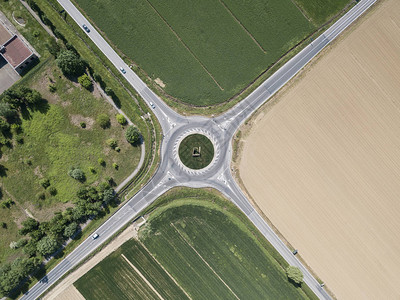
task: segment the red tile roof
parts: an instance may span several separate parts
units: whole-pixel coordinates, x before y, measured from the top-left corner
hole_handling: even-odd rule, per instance
[[[2,54],[11,65],[15,68],[20,64],[30,57],[32,53],[30,49],[16,36],[14,36],[13,39],[6,43],[4,46],[5,49],[3,50]]]

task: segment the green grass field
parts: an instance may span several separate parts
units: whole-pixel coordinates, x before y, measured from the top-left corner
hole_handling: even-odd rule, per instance
[[[202,190],[176,189],[163,196],[146,211],[150,213],[146,224],[139,230],[139,241],[133,240],[126,243],[119,249],[78,280],[75,285],[86,299],[96,299],[95,293],[108,299],[125,298],[138,293],[132,283],[126,283],[126,278],[131,278],[134,283],[139,276],[124,275],[114,266],[121,262],[122,253],[135,265],[157,291],[166,299],[182,299],[187,297],[178,291],[182,290],[193,299],[273,299],[317,299],[306,286],[296,287],[288,281],[284,271],[287,264],[242,213],[232,204],[214,192]],[[170,275],[174,278],[177,284],[168,279]],[[162,265],[169,274],[165,273],[158,264]],[[129,287],[119,290],[118,285]]]
[[[311,19],[315,25],[319,26],[323,24],[340,12],[346,5],[355,1],[349,0],[294,0],[296,3],[305,13]]]
[[[181,142],[179,148],[179,156],[183,164],[189,168],[194,169],[201,169],[205,167],[210,164],[214,156],[214,148],[212,143],[206,136],[199,134],[193,134],[184,138]],[[194,148],[196,148],[200,155],[193,157]]]
[[[75,0],[79,5],[122,52],[130,58],[153,79],[161,78],[165,85],[165,92],[189,104],[202,106],[220,103],[232,97],[248,86],[251,82],[277,60],[283,54],[315,29],[314,25],[305,18],[297,7],[289,0],[264,1],[260,0],[238,3],[232,0],[221,1],[215,0],[192,1],[188,2],[151,0],[145,1],[137,1]]]

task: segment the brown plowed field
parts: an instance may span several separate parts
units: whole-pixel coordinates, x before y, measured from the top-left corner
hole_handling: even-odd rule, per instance
[[[382,2],[320,57],[312,66],[307,68],[291,85],[274,100],[276,104],[267,108],[254,120],[254,126],[245,138],[240,165],[240,175],[248,191],[263,212],[284,237],[297,249],[305,261],[333,292],[338,299],[400,299],[400,29],[400,0],[388,0]]]

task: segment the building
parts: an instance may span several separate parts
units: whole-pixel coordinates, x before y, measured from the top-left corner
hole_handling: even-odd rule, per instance
[[[25,42],[18,35],[13,33],[8,29],[4,23],[0,22],[0,54],[13,69],[19,74],[23,72],[25,68],[29,66],[37,57],[37,56]]]

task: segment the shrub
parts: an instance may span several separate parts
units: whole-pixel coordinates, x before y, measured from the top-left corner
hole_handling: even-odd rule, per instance
[[[120,152],[121,148],[120,150],[120,147],[115,147],[115,151]]]
[[[89,167],[89,171],[93,174],[97,173],[96,172],[95,168],[93,167]]]
[[[57,195],[57,189],[56,188],[52,186],[52,187],[49,188],[49,192],[51,196],[53,196]]]
[[[140,139],[140,133],[138,129],[134,126],[129,126],[126,131],[125,134],[126,139],[129,143],[133,144],[137,143]]]
[[[46,197],[44,192],[40,192],[36,194],[36,198],[39,200],[45,200]]]
[[[68,171],[68,175],[77,180],[81,182],[83,182],[86,178],[84,173],[81,169],[73,167]]]
[[[117,122],[122,125],[125,125],[127,122],[126,117],[125,119],[124,115],[120,114],[117,114],[116,117]]]
[[[23,144],[24,143],[24,139],[23,136],[17,136],[16,138],[16,142],[19,144]]]
[[[99,114],[97,117],[97,122],[99,123],[100,127],[104,129],[109,127],[110,125],[110,119],[108,115],[103,113],[104,114]]]
[[[94,80],[99,83],[101,83],[102,82],[102,78],[101,77],[98,73],[94,73],[93,76]]]
[[[57,58],[56,61],[58,66],[65,75],[73,75],[78,76],[84,73],[84,69],[85,69],[84,63],[80,57],[74,52],[70,50],[64,50],[59,53]]]
[[[4,229],[7,229],[7,224],[4,222],[0,222],[0,227]]]
[[[117,146],[117,141],[115,139],[111,138],[107,140],[106,143],[106,144],[112,148],[113,149],[115,149]]]
[[[292,266],[290,266],[286,268],[286,273],[289,279],[290,280],[294,282],[295,284],[300,285],[303,281],[303,275],[301,271],[298,267]]]
[[[56,92],[56,86],[53,84],[49,84],[48,87],[49,91],[52,93]]]
[[[106,164],[104,159],[103,158],[99,158],[98,161],[99,165],[104,166],[106,165],[104,164]]]
[[[17,249],[17,242],[13,241],[9,244],[10,249],[14,249],[13,250]]]
[[[33,239],[29,240],[27,244],[25,245],[23,249],[23,253],[31,257],[36,255],[37,248],[37,244]]]
[[[114,91],[109,87],[106,87],[105,89],[105,93],[110,96],[113,96],[114,95]]]
[[[10,208],[14,203],[15,202],[11,199],[9,198],[6,200],[1,202],[1,207],[4,208]]]
[[[112,165],[117,171],[119,167],[117,163],[113,163]]]
[[[81,122],[80,124],[81,128],[86,128],[86,123],[85,122]]]
[[[88,90],[92,88],[92,82],[87,74],[83,74],[82,76],[78,77],[78,81],[81,85],[83,87]]]
[[[39,37],[40,33],[38,30],[34,30],[33,32],[33,36],[36,38],[37,37]]]
[[[50,186],[50,182],[49,179],[46,179],[44,178],[39,181],[39,182],[42,187],[46,189]]]
[[[23,238],[19,239],[16,243],[16,245],[17,249],[22,247],[26,245],[28,241],[27,239]]]

